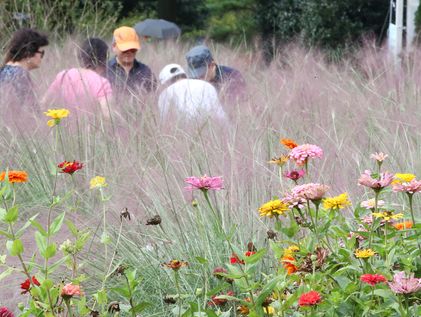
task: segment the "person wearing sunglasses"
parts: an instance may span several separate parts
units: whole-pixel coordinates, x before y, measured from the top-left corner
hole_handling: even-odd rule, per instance
[[[19,104],[28,105],[33,108],[37,109],[38,104],[35,96],[33,84],[29,72],[40,67],[45,53],[44,47],[49,44],[47,36],[33,29],[25,28],[16,31],[13,35],[6,49],[6,54],[3,65],[0,68],[0,87],[2,97],[9,97]]]
[[[156,90],[156,79],[150,68],[136,59],[136,55],[140,48],[140,40],[134,28],[125,26],[115,29],[113,37],[112,49],[115,55],[108,63],[107,77],[116,93],[123,93],[127,92],[136,94],[143,91],[150,92]]]

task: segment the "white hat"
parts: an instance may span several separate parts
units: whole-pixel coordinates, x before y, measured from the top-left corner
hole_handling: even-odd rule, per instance
[[[159,79],[162,85],[163,84],[167,83],[170,80],[176,76],[183,74],[187,74],[186,73],[182,67],[180,65],[176,64],[168,64],[162,69],[159,75]]]

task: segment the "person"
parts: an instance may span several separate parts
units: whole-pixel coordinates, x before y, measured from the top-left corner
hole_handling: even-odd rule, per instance
[[[181,66],[177,64],[169,64],[162,69],[159,75],[160,84],[168,86],[160,93],[158,103],[159,109],[162,117],[167,117],[173,111],[179,114],[184,114],[187,118],[212,117],[224,120],[226,119],[226,115],[220,103],[216,89],[209,83],[205,81],[197,79],[189,79]]]
[[[112,90],[110,82],[105,77],[107,60],[108,46],[104,41],[98,38],[89,38],[82,43],[78,53],[78,57],[81,67],[64,70],[58,73],[48,89],[43,103],[61,102],[67,108],[82,112],[95,113],[95,106],[99,104],[102,113],[107,117],[109,116],[108,103],[112,96]]]
[[[140,48],[140,41],[134,28],[124,26],[114,30],[113,37],[112,49],[115,55],[108,63],[107,77],[111,83],[114,90],[118,93],[130,91],[131,92],[136,92],[140,89],[143,89],[149,92],[156,90],[156,80],[150,68],[136,59],[136,54]]]
[[[186,55],[186,59],[188,66],[189,77],[197,79],[202,79],[207,81],[214,85],[215,87],[220,93],[225,94],[231,99],[241,98],[244,94],[245,90],[245,82],[243,77],[239,71],[230,67],[219,65],[216,63],[208,47],[203,45],[199,45],[192,48]]]
[[[37,100],[34,91],[34,86],[29,72],[40,67],[45,53],[44,47],[49,44],[47,36],[29,28],[25,28],[19,30],[14,33],[7,47],[4,63],[0,68],[0,87],[2,91],[1,95],[11,98],[21,105],[26,105],[34,110],[38,108]]]

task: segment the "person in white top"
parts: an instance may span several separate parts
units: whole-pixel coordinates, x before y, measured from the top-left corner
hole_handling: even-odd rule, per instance
[[[169,113],[176,112],[184,115],[188,118],[209,117],[226,120],[227,117],[220,103],[216,89],[209,83],[205,81],[196,79],[189,79],[181,66],[177,64],[169,64],[162,69],[159,75],[160,84],[167,86],[160,94],[158,103],[161,117],[167,117]]]

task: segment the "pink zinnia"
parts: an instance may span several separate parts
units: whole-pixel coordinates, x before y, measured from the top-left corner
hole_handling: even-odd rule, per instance
[[[392,291],[398,294],[407,294],[416,292],[421,289],[421,279],[417,278],[414,278],[414,274],[410,274],[407,278],[406,273],[402,271],[395,274],[392,282],[388,282],[388,284]]]
[[[63,287],[61,292],[61,296],[65,298],[67,297],[71,297],[77,295],[81,296],[82,294],[82,292],[79,285],[75,285],[71,283],[70,283],[68,284],[67,284]]]
[[[306,200],[294,193],[288,193],[280,200],[283,202],[288,205],[291,209],[295,207],[300,209],[304,208],[304,206],[306,202]]]
[[[387,172],[383,173],[380,174],[380,179],[376,179],[371,177],[371,171],[367,170],[365,170],[363,174],[360,177],[357,184],[369,187],[375,190],[380,190],[388,186],[392,182],[394,178],[393,174]]]
[[[392,185],[392,190],[395,192],[405,192],[411,194],[421,191],[421,181],[418,181],[414,179],[409,182],[399,183],[397,183]]]
[[[289,157],[294,160],[297,165],[303,165],[310,158],[321,158],[323,155],[323,150],[318,146],[310,144],[303,144],[293,148],[289,154]]]
[[[387,281],[385,277],[383,275],[377,274],[362,274],[360,278],[361,281],[368,284],[372,286],[374,286],[379,283],[383,283]]]
[[[186,183],[192,185],[190,186],[185,187],[185,189],[191,191],[196,189],[205,190],[219,190],[223,188],[223,181],[222,177],[218,176],[214,177],[209,177],[206,175],[202,176],[204,177],[189,177],[185,179]]]
[[[388,155],[381,152],[375,153],[370,155],[370,158],[374,159],[379,162],[383,162],[388,156]]]
[[[361,202],[361,207],[368,209],[366,210],[375,209],[375,199],[374,198]],[[377,203],[377,207],[379,208],[385,205],[385,202],[382,200],[378,200]]]
[[[307,183],[309,184],[304,184],[299,186],[295,186],[292,190],[292,193],[299,197],[300,197],[304,199],[314,201],[321,200],[329,189],[329,186],[316,183]]]
[[[291,170],[293,171],[286,172],[284,173],[284,177],[288,178],[294,181],[296,181],[302,177],[304,176],[305,172],[304,170]]]
[[[299,306],[312,306],[317,304],[321,302],[321,298],[320,294],[316,291],[309,291],[311,292],[304,293],[301,295],[298,301]]]
[[[8,308],[3,306],[4,307],[0,307],[0,317],[14,317],[14,315]]]

